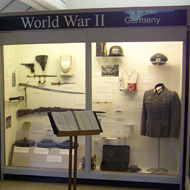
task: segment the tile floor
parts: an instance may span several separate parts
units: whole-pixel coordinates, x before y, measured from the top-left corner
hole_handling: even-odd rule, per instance
[[[27,181],[9,180],[3,180],[1,181],[0,182],[0,190],[67,190],[68,188],[67,184],[62,183],[48,182],[41,182]],[[103,186],[85,185],[78,184],[77,186],[77,190],[147,190],[145,189],[139,188],[135,188],[117,187]],[[152,189],[147,189],[150,190]]]

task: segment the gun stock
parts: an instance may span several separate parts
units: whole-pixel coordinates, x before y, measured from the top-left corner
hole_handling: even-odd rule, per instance
[[[20,109],[19,111],[18,109],[17,115],[18,113],[18,117],[20,117],[30,114],[35,113],[35,111],[31,109]]]
[[[71,111],[83,111],[86,109],[80,109],[68,108],[52,107],[53,108],[49,107],[39,107],[41,108],[33,109],[21,109],[17,111],[18,118],[19,117],[20,117],[31,114],[35,113],[46,112],[56,112]],[[100,113],[104,113],[106,112],[100,111],[95,111],[93,112]]]

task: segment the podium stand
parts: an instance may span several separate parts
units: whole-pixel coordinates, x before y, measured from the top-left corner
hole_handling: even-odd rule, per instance
[[[98,119],[95,112],[89,110],[87,111],[67,112],[66,114],[58,113],[57,112],[54,116],[50,111],[48,114],[50,121],[54,134],[58,137],[69,137],[69,162],[68,183],[68,190],[71,190],[72,184],[72,139],[74,136],[74,156],[73,185],[73,190],[76,190],[77,170],[77,146],[78,136],[83,136],[98,135],[102,132],[103,132]],[[73,121],[74,119],[74,124],[73,122],[69,123],[69,121]],[[76,126],[75,124],[76,121]]]
[[[76,190],[77,176],[77,148],[78,140],[78,136],[97,135],[98,135],[103,131],[99,130],[86,130],[84,131],[67,131],[61,134],[62,135],[56,135],[59,137],[69,136],[69,163],[68,180],[68,190],[71,190],[72,188],[72,148],[73,136],[74,138],[74,160],[73,177],[73,190]]]

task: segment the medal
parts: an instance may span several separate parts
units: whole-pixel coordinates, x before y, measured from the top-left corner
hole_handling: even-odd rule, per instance
[[[130,74],[127,74],[129,73],[125,70],[126,73],[128,77],[128,80],[130,80],[132,75],[134,74],[135,70],[132,70],[134,71]]]

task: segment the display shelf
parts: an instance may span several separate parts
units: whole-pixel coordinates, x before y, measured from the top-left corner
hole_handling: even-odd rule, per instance
[[[124,181],[147,182],[147,177],[149,183],[161,183],[172,184],[176,184],[180,183],[180,179],[179,176],[175,175],[154,175],[146,173],[134,173],[120,172],[116,172],[98,171],[100,170],[95,171],[87,172],[84,170],[79,170],[77,174],[79,180],[80,179],[88,179],[105,180]],[[48,169],[42,168],[44,169],[38,168],[27,168],[19,167],[19,171],[17,167],[4,167],[2,171],[4,173],[2,174],[20,175],[24,175],[29,176],[34,175],[32,176],[56,177],[67,178],[68,176],[68,170],[52,169]]]
[[[98,104],[107,104],[112,103],[112,100],[105,101],[101,100],[103,101],[99,100],[93,100],[93,103]]]
[[[103,140],[112,140],[110,141],[115,140],[126,140],[128,138],[126,137],[102,137]]]
[[[117,171],[105,171],[100,169],[100,167],[95,168],[97,169],[92,170],[92,172],[109,172],[107,173],[112,172],[122,173],[131,174],[138,174],[136,175],[141,174],[148,174],[152,175],[151,172],[146,171],[149,169],[147,168],[141,168],[141,171],[137,172],[133,172],[125,171],[127,172]],[[179,174],[174,171],[171,170],[166,173],[163,174],[165,175],[158,173],[153,175],[159,175],[166,176],[164,175],[169,176],[179,176],[177,175]]]

